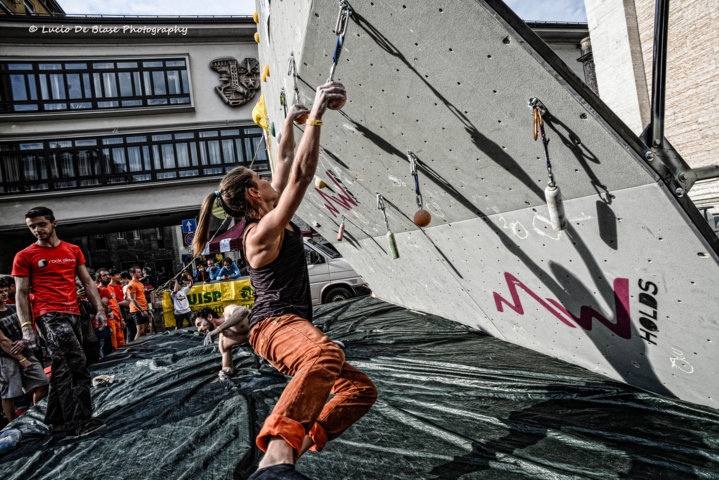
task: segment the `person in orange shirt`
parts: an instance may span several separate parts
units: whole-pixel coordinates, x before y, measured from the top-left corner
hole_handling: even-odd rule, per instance
[[[121,346],[127,344],[127,337],[125,334],[127,319],[129,312],[129,301],[125,300],[125,294],[123,288],[123,284],[120,271],[114,268],[109,268],[110,282],[107,287],[115,294],[115,299],[118,305],[118,308],[120,312],[120,326],[121,324],[120,336],[118,336],[118,341]]]
[[[148,306],[145,294],[145,289],[143,284],[140,280],[144,277],[144,272],[139,266],[135,265],[130,270],[132,279],[127,286],[126,297],[129,302],[130,314],[133,318],[137,327],[137,331],[134,340],[138,340],[142,336],[146,335],[152,316],[148,310]]]
[[[109,286],[111,278],[109,270],[101,267],[97,272],[97,274],[98,289],[104,304],[107,298],[106,306],[113,316],[108,316],[108,325],[112,332],[111,342],[114,351],[125,344],[124,331],[124,324],[114,289]]]

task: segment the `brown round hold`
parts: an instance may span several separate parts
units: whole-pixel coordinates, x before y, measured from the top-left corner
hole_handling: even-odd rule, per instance
[[[341,109],[344,105],[346,101],[346,98],[343,98],[339,99],[334,99],[329,101],[327,107],[328,105],[328,108],[333,110],[337,110]]]
[[[420,209],[415,213],[414,218],[414,223],[420,227],[424,227],[430,224],[431,220],[431,216],[429,212],[423,209]]]
[[[301,125],[305,124],[307,120],[309,115],[308,114],[304,114],[299,117],[295,119],[295,123],[299,125]]]

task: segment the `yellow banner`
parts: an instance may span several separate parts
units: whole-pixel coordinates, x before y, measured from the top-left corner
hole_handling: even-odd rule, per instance
[[[229,304],[236,304],[250,309],[254,301],[254,292],[250,283],[249,276],[235,280],[213,282],[193,285],[187,295],[191,309],[194,313],[204,307],[210,307],[219,317],[223,313],[225,306]],[[166,328],[175,328],[175,322],[170,291],[166,290],[163,295],[162,306],[164,324]]]

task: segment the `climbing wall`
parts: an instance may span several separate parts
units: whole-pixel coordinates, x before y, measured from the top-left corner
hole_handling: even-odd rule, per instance
[[[320,0],[309,2],[271,1],[257,2],[260,61],[265,70],[263,91],[274,149],[285,118],[280,91],[291,104],[296,84],[300,102],[310,107],[316,86],[328,80],[335,56],[334,79],[347,87],[348,101],[341,111],[329,111],[324,118],[317,186],[309,189],[298,215],[329,239],[368,282],[377,296],[392,303],[455,320],[511,342],[560,358],[645,389],[716,407],[719,390],[712,376],[717,360],[717,303],[710,292],[719,279],[715,240],[703,225],[694,225],[699,215],[687,199],[676,198],[657,176],[642,144],[502,2],[455,0],[389,2]],[[544,191],[552,183],[562,192],[565,228],[555,230]],[[421,227],[412,221],[420,207],[431,215],[429,226]],[[349,6],[344,34],[335,32],[343,5]],[[535,140],[535,109],[529,105],[538,105],[542,120]],[[344,220],[343,241],[336,241],[338,228]]]

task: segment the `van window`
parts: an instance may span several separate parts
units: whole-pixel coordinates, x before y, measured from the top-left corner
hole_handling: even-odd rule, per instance
[[[305,251],[306,261],[307,265],[313,265],[325,263],[325,258],[316,251],[306,245],[305,246]]]
[[[316,250],[318,250],[331,259],[341,258],[341,254],[337,251],[331,243],[320,243],[312,239],[306,239],[307,243],[311,244]]]

